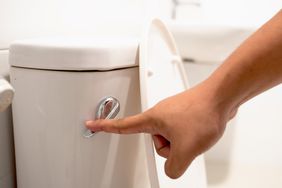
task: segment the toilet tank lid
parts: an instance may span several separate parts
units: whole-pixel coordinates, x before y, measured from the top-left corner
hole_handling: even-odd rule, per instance
[[[60,70],[71,70],[75,71],[92,70],[110,70],[122,68],[138,66],[138,46],[139,42],[138,38],[132,37],[115,37],[104,36],[102,37],[51,37],[28,39],[13,42],[10,47],[10,54],[9,61],[11,66],[29,68],[37,69]]]

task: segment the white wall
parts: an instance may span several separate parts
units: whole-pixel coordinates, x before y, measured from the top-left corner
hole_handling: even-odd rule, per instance
[[[257,27],[261,25],[273,16],[277,12],[282,8],[282,0],[202,0],[201,6],[199,7],[188,5],[179,6],[177,12],[177,19],[196,21],[218,23],[222,23],[231,25],[235,25],[251,27]]]
[[[111,33],[120,34],[135,33],[139,23],[133,20],[139,20],[143,8],[144,11],[144,3],[140,0],[134,0],[130,1],[126,0],[120,0],[116,1],[112,0],[27,0],[23,1],[19,0],[1,0],[0,13],[0,48],[8,48],[9,44],[12,40],[30,37],[34,37],[44,35],[84,35],[107,34]],[[129,23],[127,27],[125,27],[125,23]],[[123,8],[125,4],[128,8]]]
[[[169,10],[170,0],[161,1],[161,0],[123,0],[23,0],[1,0],[0,13],[0,49],[4,49],[8,48],[10,42],[16,39],[46,35],[104,35],[108,34],[121,35],[139,35],[142,28],[143,20],[154,15],[166,15]]]

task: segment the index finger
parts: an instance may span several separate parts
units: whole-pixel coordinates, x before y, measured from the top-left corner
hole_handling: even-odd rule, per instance
[[[121,119],[117,119],[117,120],[112,119],[108,120],[102,119],[91,121],[86,121],[86,127],[92,131],[94,132],[105,131],[103,132],[122,134],[146,133],[153,133],[153,126],[154,122],[153,121],[150,117],[143,113],[137,115]]]

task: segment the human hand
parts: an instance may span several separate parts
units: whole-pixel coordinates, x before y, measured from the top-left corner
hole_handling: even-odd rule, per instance
[[[204,152],[214,145],[223,134],[226,124],[236,113],[238,107],[246,101],[268,89],[282,83],[282,57],[281,53],[282,45],[282,11],[280,10],[278,14],[257,31],[226,59],[220,67],[206,80],[194,88],[164,100],[145,112],[134,116],[118,120],[100,120],[87,122],[87,127],[93,131],[101,131],[124,134],[137,133],[143,132],[152,134],[157,153],[167,159],[165,166],[165,171],[168,176],[172,178],[177,178],[181,176],[196,156]]]
[[[231,116],[227,113],[221,107],[205,88],[201,86],[197,87],[164,100],[145,112],[134,116],[116,120],[106,120],[86,121],[86,127],[95,132],[99,131],[103,131],[111,133],[125,134],[140,133],[149,133],[153,135],[153,139],[156,150],[159,155],[167,159],[165,165],[165,171],[168,177],[175,179],[179,177],[183,174],[195,157],[209,149],[220,138],[224,131],[227,122]]]

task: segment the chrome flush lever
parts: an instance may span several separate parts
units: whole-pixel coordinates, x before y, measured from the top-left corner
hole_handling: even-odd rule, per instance
[[[97,107],[95,116],[95,120],[100,119],[111,119],[115,118],[118,113],[120,110],[120,105],[119,101],[115,98],[110,96],[111,97],[107,97],[101,100]],[[93,136],[95,133],[88,129],[88,130],[85,131],[83,135],[85,138],[89,138]]]

